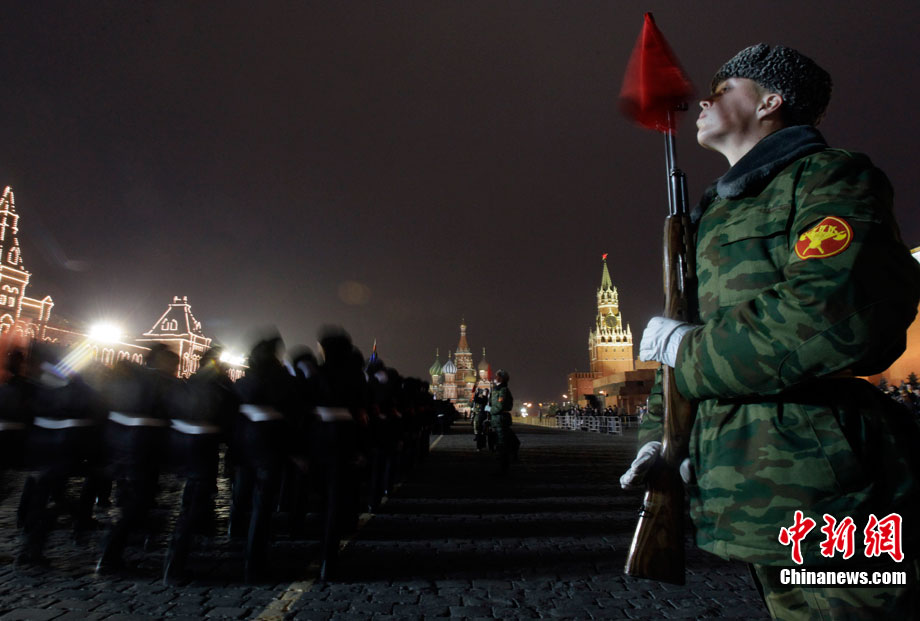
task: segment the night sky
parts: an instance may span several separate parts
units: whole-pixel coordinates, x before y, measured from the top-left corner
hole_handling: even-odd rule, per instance
[[[367,356],[376,337],[381,358],[405,375],[425,376],[439,346],[442,364],[457,342],[462,317],[477,364],[484,345],[491,364],[509,369],[517,401],[560,399],[568,372],[588,370],[587,337],[594,320],[603,252],[637,344],[647,319],[661,311],[660,246],[666,203],[662,138],[621,118],[615,100],[645,11],[650,11],[701,93],[715,70],[736,51],[755,42],[782,43],[808,54],[831,73],[836,86],[822,131],[832,145],[868,153],[894,182],[898,215],[907,245],[920,246],[918,69],[920,2],[773,2],[455,1],[427,0],[418,2],[202,3],[178,2],[3,2],[0,14],[0,186],[11,185],[16,193],[24,265],[33,275],[28,295],[55,299],[54,315],[82,321],[117,320],[135,335],[149,328],[175,295],[187,295],[206,334],[232,347],[245,347],[254,330],[276,325],[288,345],[313,344],[322,324],[342,324]],[[679,127],[678,157],[689,178],[691,198],[728,167],[724,159],[695,145],[695,106]]]

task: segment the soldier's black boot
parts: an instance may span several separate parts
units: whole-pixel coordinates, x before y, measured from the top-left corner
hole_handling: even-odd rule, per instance
[[[186,554],[171,545],[165,558],[163,580],[163,584],[171,584],[184,578],[186,574]]]
[[[125,567],[123,559],[120,552],[113,551],[107,548],[103,553],[95,567],[95,572],[99,574],[109,574],[121,571]]]
[[[244,582],[247,584],[254,584],[263,574],[263,567],[255,559],[247,558],[244,565]]]
[[[329,558],[322,561],[320,568],[318,579],[321,582],[329,582],[336,579],[336,558]]]
[[[245,540],[248,536],[250,525],[253,484],[252,477],[248,472],[244,472],[242,468],[238,468],[234,476],[232,491],[230,513],[228,527],[228,534],[232,540]]]
[[[21,494],[19,503],[16,514],[17,518],[17,528],[24,528],[26,521],[26,517],[34,500],[33,498],[36,486],[36,481],[35,477],[30,475],[25,480]]]
[[[498,446],[496,450],[498,454],[498,467],[494,474],[499,476],[504,475],[508,472],[510,465],[510,454],[506,447],[502,446]]]
[[[95,568],[96,573],[111,573],[121,571],[124,567],[123,553],[126,546],[128,533],[123,523],[116,523],[112,528],[107,535],[102,554]]]
[[[23,532],[23,546],[15,561],[16,566],[37,565],[47,565],[48,561],[43,554],[48,534],[54,524],[54,516],[47,505],[49,491],[47,478],[35,479],[30,478],[32,485],[24,489],[19,509],[21,516]]]
[[[43,542],[30,541],[28,537],[21,550],[15,559],[14,563],[16,567],[35,566],[47,566],[51,563],[43,553]]]

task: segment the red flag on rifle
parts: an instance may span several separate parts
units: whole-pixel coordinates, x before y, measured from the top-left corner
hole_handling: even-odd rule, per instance
[[[668,112],[675,111],[693,97],[694,91],[692,84],[684,72],[672,50],[655,24],[651,13],[646,13],[643,27],[629,61],[620,94],[620,109],[626,116],[646,128],[666,132],[674,130],[673,120],[669,125]]]

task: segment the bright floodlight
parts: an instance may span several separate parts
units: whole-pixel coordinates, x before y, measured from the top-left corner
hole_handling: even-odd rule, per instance
[[[242,366],[245,360],[243,355],[242,355],[227,351],[223,351],[220,357],[220,361],[229,364],[240,366]]]
[[[102,322],[92,326],[89,332],[89,337],[94,340],[107,343],[113,343],[119,341],[123,335],[120,327],[112,323]]]

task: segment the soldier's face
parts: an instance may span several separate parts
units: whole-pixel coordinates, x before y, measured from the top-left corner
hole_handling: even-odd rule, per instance
[[[718,85],[714,92],[708,97],[700,101],[701,110],[696,124],[698,129],[697,138],[699,145],[720,152],[725,144],[748,135],[756,125],[758,107],[760,106],[764,92],[755,81],[744,78],[729,78]]]

